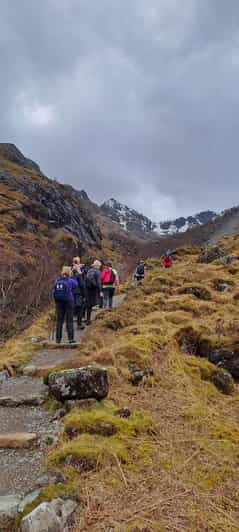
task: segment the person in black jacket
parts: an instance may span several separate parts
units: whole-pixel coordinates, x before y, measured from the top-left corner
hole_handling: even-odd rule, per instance
[[[86,324],[90,326],[91,320],[92,308],[99,303],[99,298],[102,297],[101,276],[100,271],[101,265],[101,261],[95,260],[91,267],[88,271],[86,277],[86,303],[87,319]]]
[[[77,287],[73,290],[74,296],[74,306],[75,314],[77,318],[77,323],[78,329],[84,329],[84,327],[82,323],[83,313],[84,315],[85,295],[85,283],[83,273],[79,264],[73,262],[72,273],[73,277],[77,282]]]

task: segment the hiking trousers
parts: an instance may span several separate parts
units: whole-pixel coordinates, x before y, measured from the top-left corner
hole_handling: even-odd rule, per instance
[[[103,307],[105,308],[109,308],[111,309],[113,305],[113,298],[115,290],[115,288],[114,287],[110,287],[104,288],[103,286],[103,297],[104,295],[103,303]]]
[[[60,301],[56,301],[56,342],[60,342],[62,338],[62,333],[64,321],[66,320],[66,327],[69,341],[73,341],[74,339],[73,317],[74,313],[74,305],[73,301],[65,302]]]

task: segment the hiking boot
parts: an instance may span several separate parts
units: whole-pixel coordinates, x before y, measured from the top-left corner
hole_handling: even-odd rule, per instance
[[[86,321],[86,325],[88,326],[91,325],[91,321]]]
[[[69,344],[76,344],[76,341],[74,340],[69,340]]]
[[[77,329],[80,330],[84,330],[85,326],[82,324],[78,324]]]
[[[57,339],[56,342],[58,344],[62,343],[61,342],[61,339]]]

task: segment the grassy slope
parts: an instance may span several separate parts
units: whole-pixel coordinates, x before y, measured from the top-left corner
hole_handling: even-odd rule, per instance
[[[128,291],[128,298],[122,307],[111,314],[99,313],[97,321],[89,333],[76,357],[75,366],[93,362],[108,367],[111,381],[110,396],[104,403],[83,412],[76,409],[65,418],[66,431],[57,447],[50,451],[48,459],[50,465],[64,470],[68,479],[63,491],[76,495],[81,503],[77,529],[95,531],[101,530],[214,531],[238,531],[238,503],[238,464],[239,460],[238,397],[237,390],[230,396],[224,396],[207,379],[214,368],[206,360],[181,353],[174,336],[183,328],[191,325],[212,340],[222,345],[236,342],[239,328],[237,295],[239,287],[237,267],[218,264],[202,265],[196,263],[196,255],[189,253],[180,259],[171,271],[164,271],[153,261],[149,261],[147,279],[143,287]],[[129,365],[133,363],[154,369],[154,376],[145,378],[142,386],[134,387],[129,383]],[[194,296],[179,294],[181,287],[190,283],[207,288],[212,297],[209,301],[196,300]],[[220,294],[214,290],[214,281],[220,277],[233,282],[226,293]],[[127,421],[115,416],[115,409],[128,405],[133,414]],[[225,240],[226,249],[239,254],[239,237]],[[62,492],[51,486],[43,496],[50,497]],[[105,422],[111,429],[111,436],[104,436]],[[65,458],[70,455],[72,462],[70,466],[63,465]]]

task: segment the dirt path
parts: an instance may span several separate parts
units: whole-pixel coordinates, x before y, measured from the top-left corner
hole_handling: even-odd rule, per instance
[[[43,383],[42,378],[32,378],[26,375],[16,378],[10,378],[0,385],[0,492],[0,496],[11,495],[18,495],[23,496],[36,488],[39,479],[44,473],[44,456],[49,440],[53,439],[59,431],[59,423],[51,419],[43,405],[47,395],[47,388]],[[37,368],[58,366],[69,360],[75,351],[69,346],[63,349],[44,349],[32,358],[27,367],[23,368],[23,372],[32,367]],[[15,446],[16,433],[18,433],[17,437],[21,439],[24,448],[3,448],[1,444],[1,436],[9,436]],[[30,433],[36,435],[36,439],[28,449],[24,447],[24,437]],[[115,297],[115,307],[121,305],[125,297],[123,294]],[[87,334],[87,328],[83,331],[76,331],[76,341],[80,342],[83,335]],[[94,312],[93,319],[95,318],[96,312]]]

